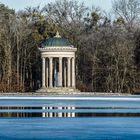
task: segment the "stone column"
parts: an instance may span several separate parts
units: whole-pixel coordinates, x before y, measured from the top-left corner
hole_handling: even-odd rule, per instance
[[[46,59],[46,87],[48,87],[48,61]]]
[[[49,86],[52,87],[52,79],[53,67],[53,63],[52,65],[53,58],[51,56],[49,59],[49,70],[50,68],[49,73]]]
[[[72,58],[72,87],[75,88],[75,58]]]
[[[45,59],[46,58],[42,57],[42,87],[45,88]]]
[[[66,87],[66,76],[67,78],[66,71],[66,61],[64,61],[64,87]]]
[[[59,57],[59,86],[62,87],[62,57]]]
[[[66,59],[68,60],[67,69],[67,84],[68,82],[67,86],[70,87],[71,85],[71,71],[70,62],[71,58],[69,57]]]
[[[56,59],[54,62],[54,79],[55,77],[54,82],[54,87],[58,86],[57,85],[57,74],[56,63]]]

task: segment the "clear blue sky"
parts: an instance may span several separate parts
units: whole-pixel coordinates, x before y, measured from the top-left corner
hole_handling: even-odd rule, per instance
[[[56,0],[0,0],[0,2],[6,5],[10,8],[17,10],[15,11],[20,10],[22,10],[27,7],[32,6],[30,7],[35,7],[39,5],[42,6],[50,2],[54,2]],[[104,10],[109,12],[111,9],[112,2],[111,1],[113,0],[78,0],[76,1],[83,2],[86,4],[86,5],[91,7],[93,5],[99,7],[100,7]]]

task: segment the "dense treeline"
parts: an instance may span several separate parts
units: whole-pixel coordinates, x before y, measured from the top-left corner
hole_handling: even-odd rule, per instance
[[[50,36],[54,36],[57,30],[64,36],[68,38],[78,49],[76,56],[76,62],[77,66],[76,69],[77,87],[82,91],[112,92],[118,92],[129,93],[140,89],[140,21],[140,5],[139,0],[114,0],[112,7],[112,12],[108,14],[104,12],[99,8],[92,7],[92,8],[87,7],[82,3],[72,0],[59,0],[54,3],[50,3],[42,8],[38,7],[33,8],[29,7],[24,10],[16,12],[1,3],[0,6],[0,92],[19,92],[37,90],[41,84],[41,60],[38,48],[43,41]]]

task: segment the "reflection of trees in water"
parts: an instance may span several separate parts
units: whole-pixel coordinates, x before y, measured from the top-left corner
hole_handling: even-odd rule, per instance
[[[1,112],[0,115],[0,117],[14,117],[18,118],[27,117],[41,117],[42,114],[40,113],[35,113],[21,112]]]
[[[80,117],[136,117],[140,116],[140,113],[80,113],[64,112],[42,112],[36,113],[35,111],[35,113],[19,112],[2,112],[4,113],[0,113],[0,117],[13,117],[17,118],[32,117],[38,117],[49,118],[58,117],[58,118],[65,117],[63,118],[67,117],[65,118]]]

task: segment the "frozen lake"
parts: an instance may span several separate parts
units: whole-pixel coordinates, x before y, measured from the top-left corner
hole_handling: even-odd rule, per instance
[[[47,98],[39,97],[33,97],[27,98],[17,97],[13,97],[10,99],[6,97],[0,97],[0,140],[49,140],[86,140],[133,140],[140,140],[140,100],[139,96],[131,97],[76,97],[59,97],[59,99],[56,97],[45,97]]]

